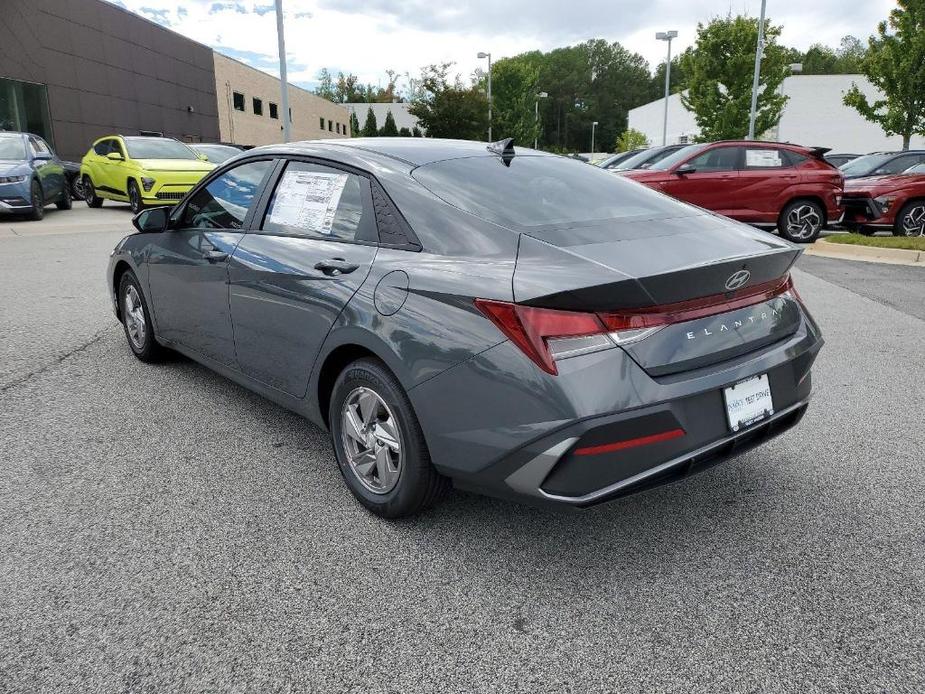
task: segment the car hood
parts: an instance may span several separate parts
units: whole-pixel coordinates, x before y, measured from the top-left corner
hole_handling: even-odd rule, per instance
[[[135,162],[144,169],[150,171],[191,172],[204,172],[211,171],[216,165],[198,160],[182,159],[136,159]]]
[[[881,176],[851,179],[845,181],[844,192],[850,194],[868,193],[874,196],[910,187],[917,187],[925,185],[925,175],[912,175],[895,174]]]
[[[28,162],[21,160],[0,160],[0,176],[18,175],[18,174],[29,172],[29,166]]]

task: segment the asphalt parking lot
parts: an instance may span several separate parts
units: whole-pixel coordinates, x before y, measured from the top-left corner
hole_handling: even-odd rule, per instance
[[[49,215],[43,223],[0,224],[0,692],[729,692],[920,692],[925,690],[925,386],[925,270],[805,257],[795,280],[828,339],[814,372],[815,400],[801,426],[777,440],[690,480],[582,513],[550,512],[460,493],[420,519],[395,523],[366,514],[343,486],[324,432],[182,357],[153,367],[133,359],[109,307],[103,276],[109,251],[129,226],[129,210],[107,206]]]

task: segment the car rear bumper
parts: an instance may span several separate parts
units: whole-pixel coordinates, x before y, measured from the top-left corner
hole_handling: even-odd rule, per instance
[[[460,488],[536,503],[586,507],[668,482],[713,465],[784,432],[797,423],[806,410],[811,392],[810,370],[823,341],[815,325],[807,316],[795,334],[770,346],[711,366],[663,377],[651,377],[621,348],[561,361],[559,376],[544,376],[509,343],[503,343],[409,391],[436,467]],[[772,394],[774,414],[747,428],[733,433],[728,424],[723,389],[751,376],[767,374]]]

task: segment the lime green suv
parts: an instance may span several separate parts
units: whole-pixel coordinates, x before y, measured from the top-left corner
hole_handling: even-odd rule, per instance
[[[85,199],[89,207],[100,207],[105,199],[129,203],[136,214],[147,205],[171,205],[179,201],[215,165],[205,161],[188,146],[173,138],[117,135],[98,139],[82,159],[80,172]]]

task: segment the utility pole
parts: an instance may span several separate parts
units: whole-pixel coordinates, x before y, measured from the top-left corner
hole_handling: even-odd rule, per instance
[[[281,103],[283,123],[283,142],[290,142],[290,129],[291,121],[288,92],[287,64],[285,47],[284,26],[284,22],[282,6],[282,0],[275,0],[277,25],[280,72],[281,98]]]
[[[678,36],[678,32],[675,30],[664,32],[657,32],[656,39],[667,41],[668,45],[664,97],[663,134],[663,146],[667,145],[668,104],[670,93],[671,54],[671,41]]]
[[[483,59],[487,58],[488,64],[488,77],[487,88],[488,110],[488,141],[492,143],[492,95],[491,52],[480,52],[476,55],[479,59]]]
[[[766,0],[762,0],[759,23],[758,43],[757,42],[750,111],[748,140],[755,140],[755,132],[757,111],[757,102],[760,79],[760,71],[764,48],[764,33],[766,9]]]

